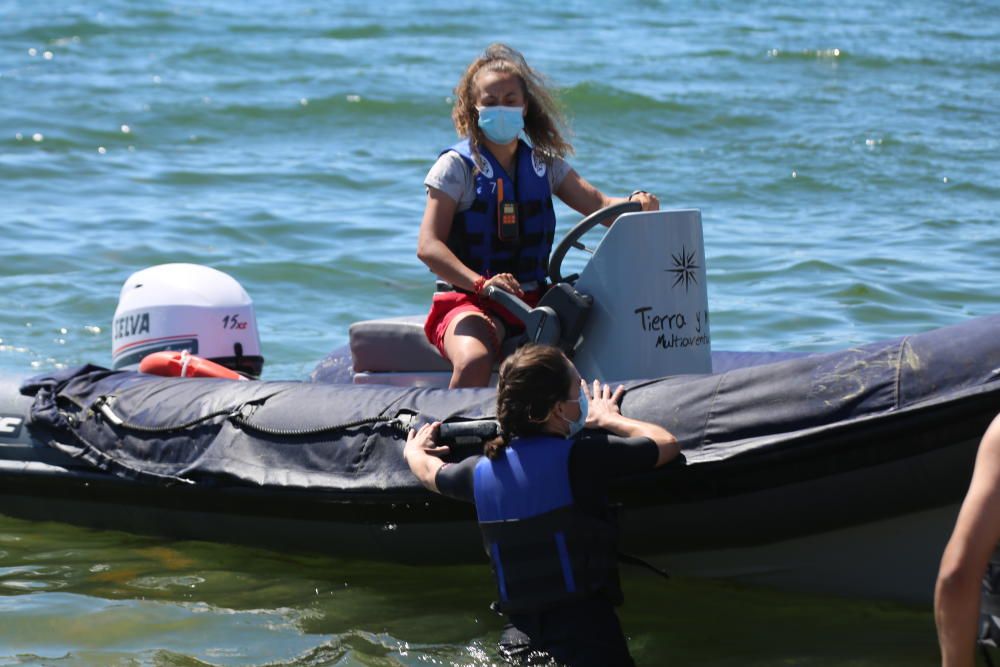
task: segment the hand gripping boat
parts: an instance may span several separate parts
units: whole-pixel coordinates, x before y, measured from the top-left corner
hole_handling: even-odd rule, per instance
[[[794,355],[710,352],[704,274],[699,214],[690,211],[624,215],[612,226],[575,283],[567,281],[541,310],[522,309],[528,337],[553,342],[573,352],[584,376],[626,381],[623,414],[663,424],[683,442],[683,458],[663,468],[620,481],[613,496],[622,505],[622,550],[643,556],[676,576],[732,577],[757,584],[843,595],[925,601],[931,598],[937,565],[968,482],[978,439],[1000,407],[1000,315],[826,354]],[[189,538],[231,541],[409,562],[484,561],[472,507],[431,495],[414,479],[400,456],[407,428],[423,420],[443,420],[455,439],[455,457],[475,453],[494,413],[494,389],[441,389],[449,370],[423,338],[412,335],[421,322],[407,318],[354,325],[349,349],[335,351],[315,369],[313,382],[242,382],[158,377],[89,366],[26,380],[0,380],[0,513]],[[557,279],[562,257],[579,226],[552,253]]]

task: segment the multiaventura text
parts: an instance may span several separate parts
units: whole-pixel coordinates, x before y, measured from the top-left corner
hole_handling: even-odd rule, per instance
[[[664,349],[702,345],[710,343],[710,338],[707,332],[709,316],[707,311],[696,311],[694,318],[694,327],[695,333],[700,335],[685,337],[673,333],[668,337],[665,333],[683,330],[688,326],[689,320],[683,313],[651,314],[652,307],[638,307],[634,311],[639,317],[643,331],[660,332],[654,345]],[[707,331],[702,335],[703,328]]]

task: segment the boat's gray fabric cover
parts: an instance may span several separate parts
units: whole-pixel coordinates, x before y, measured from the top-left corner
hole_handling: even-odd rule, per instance
[[[494,389],[455,390],[283,382],[239,382],[203,379],[173,379],[87,367],[30,379],[21,392],[35,397],[29,427],[36,437],[92,466],[122,476],[195,484],[234,483],[360,493],[412,492],[420,487],[401,458],[404,437],[387,425],[369,424],[307,436],[266,436],[238,425],[229,415],[239,409],[251,425],[291,431],[314,430],[370,417],[414,413],[422,420],[475,419],[494,416]],[[630,384],[621,406],[625,415],[662,424],[681,439],[686,466],[696,466],[796,446],[801,434],[832,429],[973,394],[1000,395],[1000,316],[991,316],[947,328],[827,354],[817,354],[705,376],[681,376]],[[145,432],[135,427],[156,428],[180,425],[216,412],[220,415],[190,428],[165,433]],[[133,426],[115,426],[94,406],[106,396],[114,413]]]

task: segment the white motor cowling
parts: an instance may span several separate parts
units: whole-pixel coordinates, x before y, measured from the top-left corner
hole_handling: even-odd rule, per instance
[[[135,369],[144,357],[154,352],[184,350],[250,376],[259,376],[263,365],[259,336],[252,301],[240,283],[226,273],[202,265],[173,263],[150,267],[134,273],[127,279],[122,287],[112,326],[112,368],[117,369]]]

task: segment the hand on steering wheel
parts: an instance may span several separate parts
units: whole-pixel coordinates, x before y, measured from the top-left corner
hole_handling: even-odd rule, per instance
[[[643,211],[655,211],[659,210],[659,199],[653,194],[645,191],[637,190],[632,193],[629,197],[628,200],[632,202],[640,202]]]

